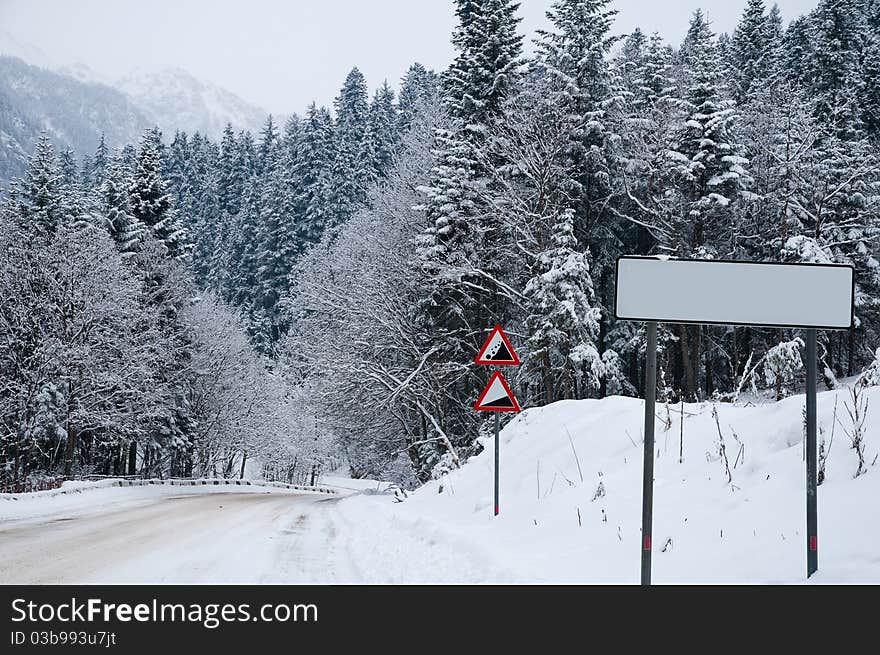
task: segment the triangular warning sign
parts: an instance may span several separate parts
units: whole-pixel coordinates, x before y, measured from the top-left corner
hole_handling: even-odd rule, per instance
[[[520,361],[513,349],[506,335],[500,325],[496,325],[483,345],[474,361],[478,364],[487,365],[519,365]]]
[[[499,371],[495,371],[474,406],[474,410],[482,411],[519,412],[520,408],[516,399],[510,390],[504,378]]]

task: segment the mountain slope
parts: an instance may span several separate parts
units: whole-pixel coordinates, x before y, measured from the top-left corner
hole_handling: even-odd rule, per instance
[[[66,75],[30,65],[17,58],[0,56],[0,141],[3,145],[3,153],[0,157],[0,180],[8,180],[11,176],[20,175],[24,169],[24,157],[32,152],[35,140],[41,130],[47,130],[59,147],[72,147],[80,155],[93,153],[103,132],[110,147],[136,141],[142,131],[151,125],[149,119],[121,92],[104,84],[87,83]]]
[[[171,69],[159,72],[144,72],[125,77],[116,84],[167,134],[172,134],[176,130],[183,130],[189,133],[198,132],[213,138],[219,137],[228,122],[236,129],[258,130],[266,118],[266,112],[260,108],[250,104],[228,90],[200,80],[182,69]]]
[[[169,138],[177,130],[200,133],[218,139],[228,122],[236,129],[259,130],[267,113],[221,87],[201,81],[181,69],[132,75],[114,84],[108,84],[102,76],[85,65],[77,63],[61,65],[52,61],[38,48],[18,40],[7,32],[0,31],[0,189],[13,177],[23,175],[27,160],[41,131],[47,130],[58,148],[71,147],[80,156],[94,152],[102,132],[111,147],[137,142],[144,129],[157,124]]]

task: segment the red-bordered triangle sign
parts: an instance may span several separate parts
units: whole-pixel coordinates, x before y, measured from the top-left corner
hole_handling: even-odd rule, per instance
[[[478,364],[487,365],[519,365],[520,361],[503,330],[500,325],[496,325],[483,345],[474,361]]]
[[[508,386],[506,381],[499,371],[495,371],[474,405],[476,411],[520,412],[520,407],[516,399]]]

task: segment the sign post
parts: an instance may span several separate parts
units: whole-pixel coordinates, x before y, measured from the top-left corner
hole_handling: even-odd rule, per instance
[[[489,411],[496,412],[494,419],[494,516],[499,515],[499,486],[500,440],[499,438],[500,421],[498,412],[519,412],[520,408],[517,401],[499,370],[495,370],[475,404],[474,409],[478,411]],[[501,326],[496,325],[483,345],[475,359],[476,364],[497,366],[508,365],[519,365],[520,362]]]
[[[499,437],[500,427],[500,421],[499,414],[495,412],[494,419],[494,514],[496,517],[499,513],[499,497],[500,475],[500,470],[499,466],[500,460],[500,441]]]
[[[646,353],[645,386],[645,414],[643,466],[642,521],[641,585],[647,586],[651,583],[653,490],[655,401],[656,393],[656,345],[657,323],[649,320],[646,325],[647,336]]]
[[[651,584],[651,548],[653,503],[654,421],[656,385],[656,322],[747,325],[806,329],[806,494],[807,578],[818,570],[817,470],[817,333],[817,329],[850,329],[853,324],[854,271],[851,266],[830,264],[786,264],[708,260],[678,260],[664,257],[620,257],[617,262],[615,317],[620,320],[646,321],[647,332],[641,564],[641,584]]]
[[[806,391],[806,473],[807,487],[806,502],[807,542],[807,578],[818,570],[817,534],[818,530],[817,509],[817,350],[816,343],[817,339],[816,330],[812,328],[806,330],[806,356],[807,360]]]

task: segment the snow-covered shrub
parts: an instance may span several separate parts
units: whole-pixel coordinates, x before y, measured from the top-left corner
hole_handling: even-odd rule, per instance
[[[832,263],[832,259],[817,241],[816,239],[803,235],[798,235],[789,238],[784,245],[781,251],[782,260],[787,262],[827,264]]]
[[[776,400],[782,399],[786,392],[786,385],[791,383],[797,373],[803,369],[803,362],[799,351],[804,345],[803,339],[796,338],[790,341],[782,342],[771,348],[767,353],[764,365],[765,378],[768,386],[776,388]]]
[[[431,471],[431,479],[439,479],[453,470],[457,467],[454,458],[451,453],[447,452],[440,456],[439,461],[434,466]]]
[[[616,350],[608,349],[603,353],[601,358],[604,375],[606,382],[606,391],[607,395],[622,395],[633,396],[637,394],[635,387],[630,383],[626,376],[624,369],[624,364]]]
[[[863,386],[859,384],[853,384],[848,391],[848,397],[844,405],[849,418],[849,426],[843,429],[851,443],[851,448],[855,451],[857,458],[857,467],[854,477],[858,477],[867,471],[865,459],[865,452],[866,446],[865,439],[867,428],[868,398]]]
[[[858,382],[865,386],[876,386],[880,385],[880,348],[877,348],[875,352],[875,359],[862,373],[859,377]]]

